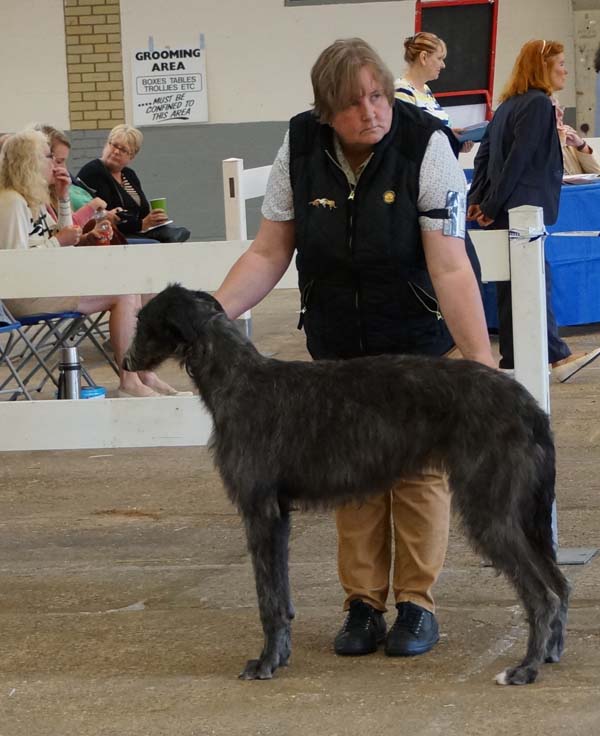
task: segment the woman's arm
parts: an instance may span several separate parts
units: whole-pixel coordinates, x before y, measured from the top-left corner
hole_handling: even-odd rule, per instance
[[[462,239],[445,236],[441,230],[422,232],[423,245],[428,269],[443,316],[454,340],[464,358],[480,362],[493,367],[497,366],[492,354],[481,297],[477,282]]]
[[[7,249],[27,249],[29,246],[29,233],[31,229],[31,214],[24,199],[15,192],[9,192],[5,191],[0,199],[0,248]]]
[[[238,260],[230,270],[222,284],[214,295],[231,318],[236,318],[245,311],[258,303],[272,290],[282,277],[290,264],[294,252],[295,232],[294,221],[274,221],[263,218],[257,236],[249,248]]]

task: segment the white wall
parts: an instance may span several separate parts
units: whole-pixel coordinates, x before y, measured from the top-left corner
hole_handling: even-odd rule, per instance
[[[283,0],[171,0],[168,13],[162,3],[151,4],[144,0],[121,0],[123,46],[129,50],[148,49],[148,36],[153,36],[155,46],[197,44],[200,32],[205,34],[207,58],[209,121],[221,123],[284,120],[312,103],[309,70],[319,53],[336,38],[360,35],[376,47],[393,70],[402,70],[402,39],[414,31],[414,0],[285,8]],[[124,68],[127,112],[130,116],[130,54],[125,53]]]
[[[374,45],[395,74],[403,70],[403,39],[414,32],[414,0],[287,8],[282,0],[170,0],[166,3],[146,0],[121,0],[125,87],[127,118],[131,120],[130,83],[130,50],[147,48],[150,35],[156,46],[196,44],[201,32],[206,38],[209,109],[209,122],[224,123],[285,120],[311,103],[309,69],[320,51],[336,38],[360,35]],[[0,0],[0,100],[0,131],[16,129],[33,120],[45,120],[69,129],[62,0]],[[507,77],[521,44],[532,37],[558,38],[565,43],[568,66],[572,69],[569,85],[560,98],[565,106],[575,106],[572,0],[499,0],[499,19],[495,82],[496,97]]]
[[[573,15],[571,0],[500,0],[499,11],[494,90],[494,97],[496,101],[509,75],[521,45],[530,39],[543,39],[560,41],[564,44],[566,64],[570,72],[566,88],[560,95],[561,105],[572,108],[576,105],[575,90]]]
[[[0,0],[0,133],[18,130],[30,122],[43,120],[60,127],[69,128],[67,79],[64,22],[62,0]]]
[[[600,135],[600,126],[598,126],[598,114],[596,94],[597,75],[595,71],[594,58],[600,43],[600,8],[593,10],[576,10],[574,16],[575,30],[577,41],[575,51],[575,71],[577,91],[577,128],[586,123],[589,127],[589,135]]]
[[[209,118],[211,122],[237,122],[284,120],[311,103],[309,71],[319,52],[337,38],[359,35],[375,46],[394,73],[400,74],[403,68],[403,39],[414,32],[415,0],[399,0],[395,2],[357,3],[292,8],[284,7],[283,0],[220,0],[171,0],[168,13],[162,3],[149,3],[145,0],[121,0],[123,44],[127,50],[146,49],[151,35],[157,47],[196,43],[200,33],[204,33],[207,47]],[[495,98],[506,80],[521,45],[531,38],[557,38],[565,43],[568,66],[573,66],[573,28],[571,0],[499,0],[499,18],[495,81]],[[125,82],[127,113],[130,117],[130,53],[125,52]],[[574,86],[571,82],[561,98],[565,106],[575,105]]]

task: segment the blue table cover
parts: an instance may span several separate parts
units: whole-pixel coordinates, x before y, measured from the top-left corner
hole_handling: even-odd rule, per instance
[[[579,185],[562,185],[559,214],[556,224],[546,227],[550,235],[546,238],[545,247],[546,257],[551,266],[553,305],[558,326],[568,326],[600,322],[600,237],[552,237],[551,232],[600,230],[600,183]],[[493,329],[498,325],[495,298],[495,283],[484,284],[484,304],[488,326]]]

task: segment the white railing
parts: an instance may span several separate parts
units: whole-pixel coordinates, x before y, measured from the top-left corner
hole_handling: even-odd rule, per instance
[[[246,250],[248,243],[243,241],[48,249],[18,251],[0,250],[0,294],[5,298],[134,293],[156,293],[173,281],[190,288],[212,291],[218,287],[237,258]],[[161,397],[145,399],[108,399],[97,401],[0,401],[0,450],[30,450],[205,445],[211,432],[211,421],[197,397]],[[276,288],[297,288],[295,269],[292,265]]]

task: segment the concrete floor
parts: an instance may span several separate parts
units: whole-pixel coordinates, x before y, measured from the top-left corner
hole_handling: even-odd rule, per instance
[[[3,453],[0,471],[0,736],[184,736],[397,734],[403,736],[499,736],[506,734],[589,736],[600,735],[600,557],[583,567],[564,568],[574,587],[566,650],[561,664],[543,667],[538,684],[524,688],[498,688],[492,676],[517,659],[525,647],[526,626],[512,590],[468,549],[459,530],[453,526],[446,566],[436,591],[442,639],[430,654],[409,660],[387,659],[381,652],[365,658],[337,658],[332,652],[332,638],[342,621],[341,594],[336,574],[334,528],[331,514],[296,514],[291,547],[291,577],[297,613],[291,664],[268,682],[243,682],[236,677],[246,659],[259,654],[261,640],[251,568],[239,519],[228,503],[205,448],[166,449],[21,453]],[[600,544],[600,361],[564,385],[552,385],[552,406],[558,453],[558,504],[561,546],[584,547]],[[283,358],[305,357],[302,335],[295,330],[297,302],[294,292],[276,292],[254,311],[255,339],[260,349]],[[600,325],[568,337],[574,348],[585,348],[600,344]],[[162,374],[183,389],[188,379],[171,365]],[[114,376],[101,367],[93,372],[99,382],[114,388]]]

